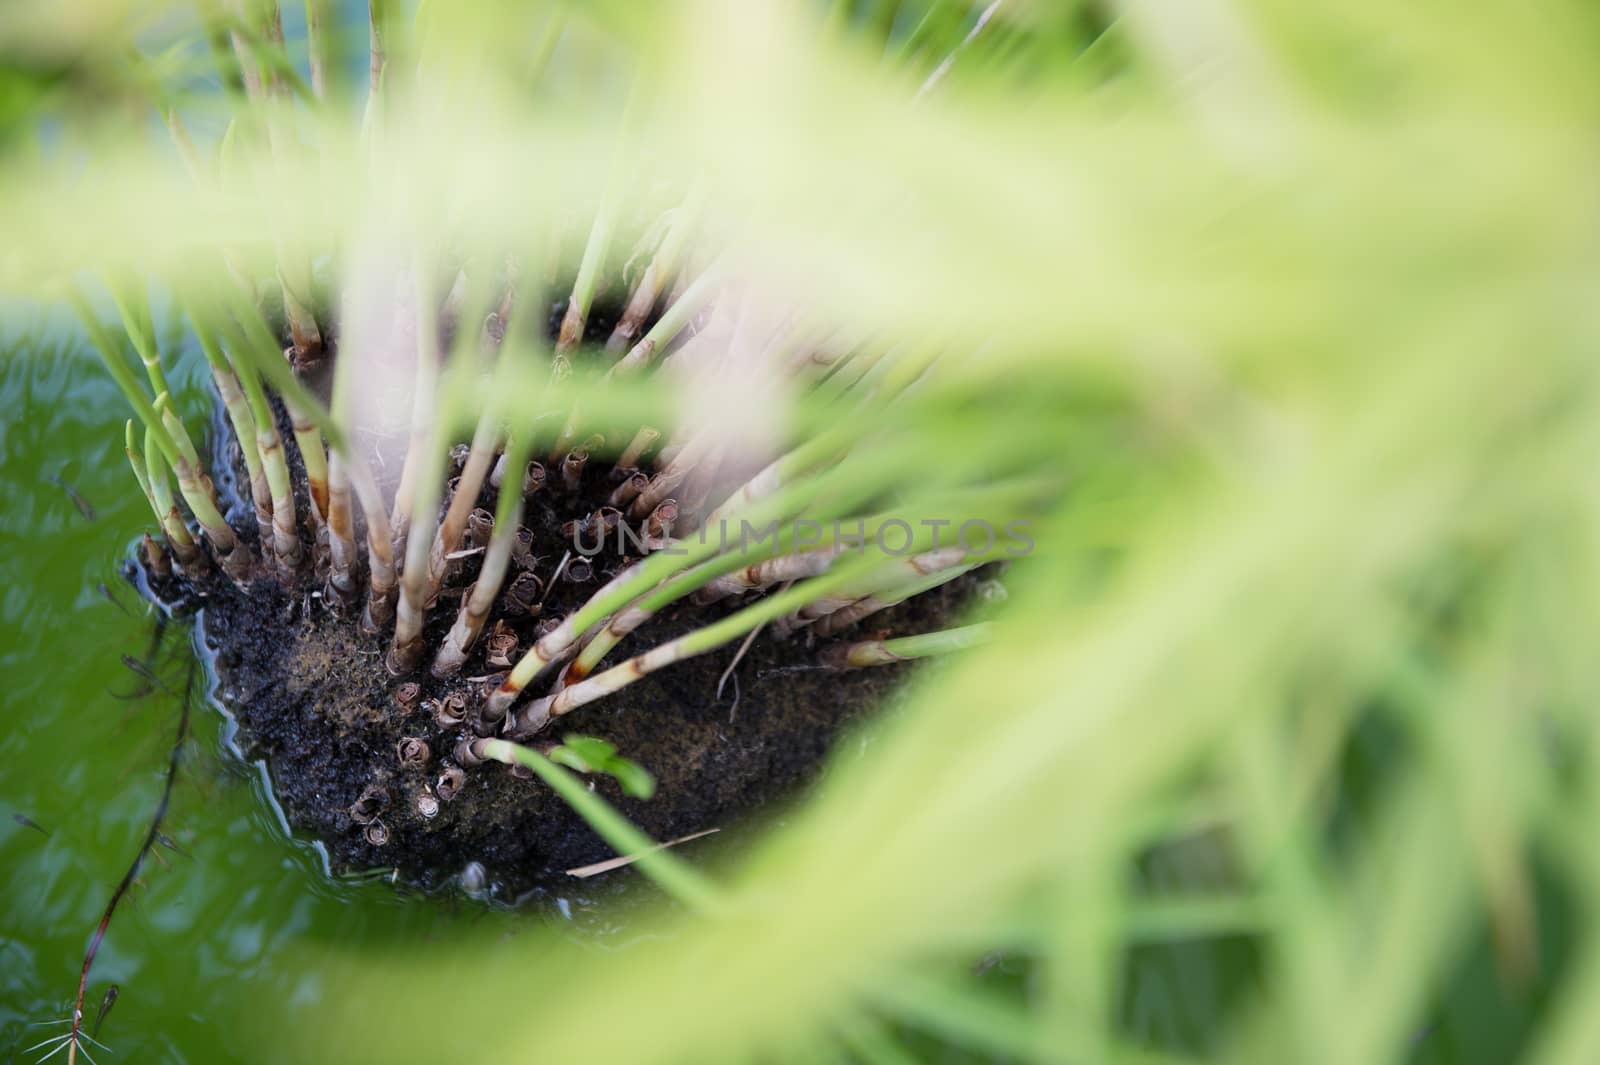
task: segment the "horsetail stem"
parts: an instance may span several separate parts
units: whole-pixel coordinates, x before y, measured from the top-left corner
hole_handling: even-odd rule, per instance
[[[179,448],[179,461],[173,465],[180,492],[215,550],[225,572],[236,582],[245,583],[251,577],[252,562],[248,547],[240,541],[217,508],[212,485],[198,465],[197,457],[191,458],[192,448],[191,444],[188,453]],[[182,430],[176,415],[171,409],[169,395],[163,393],[156,398],[155,408],[163,419],[168,432],[175,436]]]
[[[865,595],[816,619],[812,631],[819,637],[830,637],[873,614],[956,579],[978,567],[982,562],[964,561],[945,568],[933,568],[931,572],[917,580]]]
[[[387,62],[388,22],[392,0],[369,0],[368,9],[369,35],[369,92],[363,115],[363,130],[370,133],[381,117],[383,80]]]
[[[499,434],[498,419],[492,410],[479,419],[459,481],[444,518],[434,539],[427,561],[427,578],[425,599],[431,599],[437,592],[443,580],[449,555],[456,550],[494,458],[495,447]]]
[[[147,566],[152,576],[157,580],[165,580],[171,577],[171,562],[166,551],[147,531],[141,534],[141,550]]]
[[[993,622],[983,622],[968,626],[891,639],[878,639],[837,644],[824,649],[820,657],[822,664],[834,670],[850,670],[895,663],[964,650],[988,641],[993,635]]]
[[[142,422],[154,433],[155,443],[161,454],[175,470],[186,457],[167,422],[157,410],[120,354],[118,346],[109,336],[81,293],[75,289],[68,292],[68,299],[86,330],[96,351]],[[195,451],[185,435],[184,442],[189,454]]]
[[[299,536],[292,483],[275,416],[254,364],[245,354],[249,349],[249,343],[233,344],[236,373],[251,409],[256,431],[256,443],[272,502],[272,545],[280,575],[291,580],[302,568],[305,558]]]
[[[826,570],[838,554],[847,549],[847,544],[837,542],[825,549],[785,554],[750,565],[718,578],[693,592],[690,597],[691,603],[698,606],[709,605],[728,597],[766,588],[775,584],[817,576]]]
[[[741,611],[632,658],[604,672],[530,703],[517,718],[516,735],[532,735],[544,727],[550,720],[613,693],[669,665],[709,652],[795,609],[816,596],[827,594],[876,563],[876,559],[866,556],[850,559],[840,568],[759,601]]]
[[[609,505],[620,509],[628,506],[649,483],[649,477],[644,473],[637,471],[632,471],[625,476],[623,480],[612,492],[607,501]]]
[[[499,490],[494,528],[478,578],[461,606],[455,622],[431,665],[433,675],[441,678],[451,676],[458,672],[479,636],[496,599],[508,568],[524,506],[523,486],[514,477],[503,480]],[[519,469],[526,461],[531,448],[526,434],[518,433],[507,439],[504,455],[511,469]]]
[[[674,551],[658,553],[622,572],[535,644],[485,701],[484,716],[491,721],[502,719],[521,693],[544,669],[569,652],[579,636],[660,583],[717,554],[722,547],[713,537],[694,540],[679,541]],[[868,482],[873,488],[896,480],[906,463],[921,457],[907,448],[882,453],[869,471],[840,464],[812,480],[786,484],[739,515],[755,529],[793,516],[810,500],[823,493],[848,487],[852,481]],[[815,448],[804,444],[789,455],[794,464],[811,459]],[[741,561],[735,556],[721,564],[734,568]]]
[[[675,214],[663,239],[630,296],[625,308],[606,345],[606,350],[613,355],[622,354],[631,348],[660,298],[662,291],[676,276],[686,241],[698,222],[706,194],[704,182],[698,180]]]
[[[630,171],[627,161],[634,124],[640,104],[642,76],[637,76],[626,104],[605,186],[591,226],[569,301],[559,328],[555,349],[556,363],[563,362],[582,339],[601,269],[608,251],[624,194],[626,178]]]
[[[771,583],[816,576],[826,571],[838,555],[849,546],[857,546],[855,539],[842,539],[836,531],[823,535],[819,523],[842,512],[872,489],[866,488],[855,494],[841,490],[831,500],[832,509],[818,512],[819,542],[814,551],[794,552],[797,529],[780,531],[761,553],[770,557],[746,566],[751,554],[747,549],[721,555],[666,581],[617,614],[591,638],[559,680],[558,688],[580,681],[590,673],[607,652],[638,627],[673,602],[719,586],[724,581],[732,579],[740,592],[758,586],[761,574],[778,574]],[[883,525],[893,518],[881,515],[862,520],[860,544],[875,543]]]
[[[292,370],[259,309],[242,292],[230,292],[229,297],[235,323],[245,342],[239,348],[239,352],[287,403],[291,402],[301,410],[309,422],[322,432],[330,446],[343,446],[344,434],[327,409]]]
[[[720,280],[713,267],[698,276],[668,308],[647,332],[609,372],[609,374],[626,374],[636,372],[649,365],[659,351],[669,345],[711,298]]]
[[[159,452],[153,432],[147,428],[145,438],[145,457],[147,479],[153,503],[166,539],[179,566],[186,574],[195,575],[203,565],[203,554],[185,523],[173,497],[167,477],[167,467]]]
[[[328,456],[328,506],[327,521],[329,556],[329,568],[327,590],[334,603],[346,607],[354,603],[357,594],[354,571],[356,560],[350,479],[343,459],[336,450]]]
[[[313,527],[320,527],[324,523],[328,508],[328,463],[322,435],[303,408],[288,397],[283,397],[284,403],[307,476],[308,494],[311,504]]]
[[[650,426],[642,426],[637,432],[617,461],[616,466],[624,469],[637,468],[643,456],[661,435],[660,431]]]
[[[276,0],[261,6],[262,17],[255,35],[260,41],[237,33],[234,38],[235,49],[249,48],[266,68],[265,91],[259,72],[253,81],[246,77],[247,98],[263,111],[273,165],[283,170],[297,161],[298,147],[281,111],[279,100],[289,95],[289,81],[297,89],[309,93],[288,61],[284,49],[281,16]],[[304,366],[322,353],[323,338],[310,307],[310,267],[303,257],[290,250],[281,237],[274,235],[276,270],[285,317],[290,330],[297,367]]]
[[[158,523],[163,522],[164,514],[153,493],[144,455],[140,451],[136,442],[134,420],[128,419],[125,428],[125,452],[136,479],[151,508]]]
[[[416,664],[422,652],[421,637],[425,619],[429,556],[435,535],[433,515],[437,513],[447,453],[442,445],[431,441],[420,461],[418,480],[412,503],[411,525],[400,575],[400,593],[397,605],[396,628],[387,660],[388,668],[397,675],[409,672]]]
[[[136,296],[123,290],[117,284],[108,284],[108,290],[123,322],[124,328],[145,368],[153,391],[157,394],[170,391],[162,368],[147,300],[141,288]]]
[[[189,314],[191,325],[209,365],[220,397],[229,416],[246,465],[260,543],[264,552],[272,541],[273,494],[261,456],[258,429],[248,401],[244,395],[237,375],[223,353],[216,337],[191,308]]]

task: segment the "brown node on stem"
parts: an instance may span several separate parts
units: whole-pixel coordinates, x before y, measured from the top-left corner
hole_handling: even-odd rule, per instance
[[[419,767],[426,764],[431,754],[428,744],[419,737],[403,737],[397,743],[396,750],[398,761],[402,767]]]
[[[425,787],[418,792],[414,799],[414,805],[419,815],[425,819],[430,820],[436,817],[440,811],[440,801],[431,790]]]
[[[622,481],[613,491],[608,499],[608,504],[615,508],[628,507],[649,485],[649,476],[636,469],[625,469]]]
[[[486,547],[493,533],[494,515],[484,508],[475,508],[468,516],[462,547],[466,549],[473,549]]]
[[[478,736],[476,737],[465,737],[459,741],[454,750],[453,756],[458,763],[464,767],[470,767],[478,765],[489,760],[483,751],[488,741],[486,737]]]
[[[646,536],[653,540],[664,538],[668,536],[673,525],[678,521],[679,509],[676,500],[670,498],[663,501],[650,512],[645,524]]]
[[[466,782],[466,775],[463,769],[458,766],[451,765],[444,768],[441,772],[435,784],[435,791],[439,799],[446,802],[450,801],[456,797]]]
[[[349,815],[357,824],[366,825],[372,824],[389,805],[389,797],[385,788],[375,784],[367,787],[349,809]]]
[[[564,486],[568,492],[575,492],[579,489],[583,472],[589,457],[589,452],[580,446],[568,452],[561,463],[561,474]]]
[[[533,460],[528,463],[524,479],[524,497],[530,496],[544,487],[548,475],[545,467],[540,462]]]
[[[539,559],[533,554],[534,535],[531,529],[525,526],[520,526],[516,531],[511,551],[512,560],[519,569],[532,570],[536,565]]]
[[[374,820],[366,826],[364,834],[367,842],[376,847],[382,847],[388,844],[391,839],[389,829],[381,820]]]
[[[148,533],[142,534],[141,547],[147,567],[152,577],[159,580],[165,580],[170,578],[172,573],[170,561],[166,552]]]
[[[403,711],[410,711],[417,703],[421,694],[421,686],[415,682],[408,681],[400,684],[394,689],[393,696],[396,704]]]
[[[510,669],[517,651],[519,642],[516,633],[505,625],[503,621],[498,621],[486,641],[485,665],[491,669]]]
[[[442,728],[450,729],[460,726],[466,720],[466,697],[460,693],[453,693],[433,701],[431,708],[435,722]]]
[[[514,579],[505,591],[506,609],[516,615],[537,615],[540,611],[540,598],[543,586],[542,581],[531,572],[522,572]]]

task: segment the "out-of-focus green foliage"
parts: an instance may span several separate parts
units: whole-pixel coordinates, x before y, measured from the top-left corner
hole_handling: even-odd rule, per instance
[[[828,778],[752,851],[732,857],[714,913],[660,913],[658,935],[611,954],[540,940],[508,953],[461,941],[377,956],[332,956],[327,1026],[293,1036],[328,1060],[903,1061],[927,1031],[1000,1058],[1049,1061],[1383,1062],[1422,1058],[1470,946],[1490,941],[1503,996],[1537,1003],[1506,1053],[1534,1063],[1592,1062],[1600,1044],[1600,844],[1594,719],[1600,531],[1594,164],[1600,81],[1598,18],[1587,4],[1362,0],[1132,0],[1120,5],[1004,2],[967,42],[986,4],[702,2],[575,5],[544,79],[528,84],[521,65],[554,8],[432,0],[395,45],[417,75],[363,138],[358,77],[346,102],[292,110],[304,158],[275,166],[260,141],[235,145],[219,182],[193,187],[164,140],[153,107],[177,100],[208,154],[222,135],[227,97],[191,77],[205,56],[178,13],[117,14],[81,0],[62,10],[65,48],[166,57],[172,76],[119,79],[119,107],[143,103],[150,125],[107,132],[104,111],[19,62],[1,83],[9,116],[55,100],[54,126],[32,152],[10,118],[11,163],[0,175],[0,279],[40,295],[87,270],[137,268],[202,282],[225,244],[266,275],[275,248],[316,252],[386,238],[536,247],[592,209],[615,152],[623,97],[641,85],[627,138],[629,243],[698,176],[722,233],[772,290],[881,345],[941,351],[939,387],[911,401],[908,432],[974,454],[1038,425],[1041,467],[1065,471],[1074,486],[1011,571],[993,645],[923,671],[902,707],[840,750]],[[1138,952],[1172,941],[1239,942],[1256,973],[1207,1019],[1204,1039],[1159,1039],[1138,1025]],[[1203,891],[1164,889],[1150,868],[1183,848],[1207,854],[1215,872]],[[1576,939],[1552,941],[1541,898],[1576,911]],[[980,974],[998,951],[1027,977],[999,988]],[[427,1019],[378,1025],[374,1004]]]

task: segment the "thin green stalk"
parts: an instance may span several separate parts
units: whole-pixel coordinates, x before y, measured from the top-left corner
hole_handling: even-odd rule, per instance
[[[187,454],[180,446],[178,462],[173,466],[180,492],[215,550],[225,572],[237,582],[243,583],[250,579],[253,563],[248,547],[240,541],[217,508],[212,483],[200,468],[191,446]],[[176,414],[172,411],[169,394],[163,393],[156,397],[154,408],[162,419],[169,434],[177,439],[181,429]]]
[[[248,401],[244,395],[237,375],[223,353],[215,335],[201,317],[191,308],[188,315],[193,329],[213,374],[213,378],[236,435],[247,468],[253,506],[263,552],[271,542],[273,505],[271,488],[261,458],[258,430]]]
[[[280,575],[289,580],[302,569],[305,557],[299,536],[293,487],[275,416],[258,374],[255,361],[247,357],[250,343],[236,340],[232,349],[236,373],[251,409],[256,430],[256,443],[272,502],[272,544]]]
[[[642,75],[636,79],[626,105],[605,186],[590,230],[569,302],[559,329],[555,351],[557,366],[561,365],[582,338],[600,272],[607,254],[621,205],[626,181],[631,172],[628,162],[633,130],[642,94]]]
[[[380,631],[394,619],[397,577],[394,559],[393,542],[384,499],[365,456],[336,450],[349,463],[352,486],[367,523],[369,591],[361,622],[362,630],[370,634]]]
[[[235,312],[234,317],[247,343],[236,348],[287,403],[292,402],[321,433],[331,447],[344,447],[344,434],[324,405],[293,372],[257,308],[241,293],[232,293],[231,298]]]
[[[333,603],[348,606],[354,603],[357,592],[354,573],[356,559],[350,478],[343,457],[335,450],[328,457],[328,483],[329,499],[327,521],[329,556],[329,570],[327,582],[327,593]]]
[[[204,556],[185,523],[173,497],[167,477],[167,469],[161,457],[152,431],[147,428],[145,436],[145,477],[142,483],[148,487],[153,508],[176,561],[183,572],[189,576],[196,576],[203,565]],[[128,449],[130,462],[135,462],[139,455],[133,446],[131,421],[128,425]]]
[[[311,503],[313,528],[324,525],[328,507],[328,464],[323,438],[308,413],[295,402],[285,396],[284,403],[307,476],[309,499]]]
[[[459,545],[470,515],[495,457],[495,447],[500,435],[498,411],[490,410],[482,416],[475,431],[457,487],[435,537],[428,557],[425,602],[434,598],[444,578],[450,555]],[[521,463],[509,469],[520,470]],[[509,479],[516,483],[518,478],[514,476]]]
[[[176,446],[153,407],[150,398],[121,355],[119,347],[106,332],[80,292],[73,290],[67,296],[86,331],[96,352],[143,425],[155,434],[155,441],[162,455],[175,464],[180,457]]]
[[[812,630],[818,637],[830,637],[873,614],[956,579],[980,566],[981,562],[963,561],[947,568],[938,569],[906,584],[896,585],[887,589],[870,593],[817,618]]]
[[[147,300],[142,291],[137,296],[123,291],[116,283],[107,285],[124,325],[125,330],[145,367],[153,391],[158,393],[171,391],[164,376]]]
[[[134,421],[130,419],[126,422],[125,433],[125,452],[141,490],[147,500],[158,523],[162,523],[165,516],[153,493],[144,455],[139,450],[136,442]]]
[[[158,397],[170,391],[163,369],[147,300],[142,290],[135,295],[122,291],[119,286],[112,284],[108,286],[123,323],[124,328],[145,368],[152,389]],[[197,451],[181,420],[175,417],[163,420],[175,444],[189,462],[198,468],[202,466]]]
[[[737,582],[740,590],[747,590],[772,567],[789,575],[774,577],[774,581],[803,579],[824,573],[838,554],[854,545],[854,538],[844,542],[835,528],[824,531],[821,525],[845,514],[852,506],[878,492],[881,482],[860,481],[848,467],[841,467],[819,478],[811,488],[813,494],[827,498],[825,506],[810,513],[809,520],[819,528],[816,543],[797,544],[795,525],[780,529],[768,544],[764,537],[757,542],[762,546],[753,552],[746,543],[666,581],[614,616],[592,637],[560,679],[565,686],[587,677],[607,652],[646,621],[677,600],[720,586],[719,582],[743,573],[748,579]],[[884,458],[875,471],[891,482],[902,470],[916,462],[909,450],[898,461]],[[895,515],[883,515],[861,519],[861,543],[875,543],[884,523]],[[716,532],[719,549],[726,536],[726,527],[719,525]],[[762,530],[747,520],[757,535]],[[741,541],[746,531],[740,526]]]
[[[217,0],[197,0],[205,37],[221,84],[230,95],[236,97],[244,91],[238,60],[231,48],[226,19]]]
[[[703,181],[697,181],[682,205],[677,209],[665,235],[632,293],[622,315],[606,345],[607,352],[619,354],[631,348],[665,288],[676,277],[685,243],[698,222],[707,191]]]
[[[495,525],[478,578],[468,593],[459,611],[455,622],[431,665],[433,675],[441,678],[456,675],[479,636],[496,599],[508,568],[524,506],[524,494],[521,473],[531,451],[528,433],[514,433],[507,439],[504,455],[510,474],[502,480],[496,505]]]
[[[608,373],[623,374],[636,372],[648,365],[659,351],[669,345],[711,298],[720,279],[718,272],[714,266],[700,274],[667,309],[648,331]]]
[[[258,21],[248,17],[249,0],[235,3],[233,13],[238,23],[232,38],[239,57],[250,104],[262,111],[274,167],[282,171],[300,164],[299,149],[283,113],[291,87],[309,98],[311,93],[288,62],[283,46],[281,18],[276,1],[255,5],[260,9]],[[324,341],[311,309],[311,278],[309,264],[275,235],[274,240],[280,291],[297,364],[310,364],[321,354]]]
[[[983,622],[978,624],[900,638],[870,640],[834,645],[825,649],[819,658],[823,665],[836,670],[851,670],[889,664],[965,650],[988,641],[993,635],[993,622]]]
[[[703,538],[678,542],[672,551],[660,552],[635,565],[595,593],[593,597],[536,644],[522,658],[498,688],[488,696],[482,717],[489,723],[502,719],[520,694],[543,669],[567,653],[580,635],[661,582],[719,553],[721,546],[714,538]],[[890,475],[890,468],[908,456],[902,455],[892,462],[888,456],[861,466],[841,465],[813,482],[785,486],[741,513],[742,519],[758,529],[770,522],[780,522],[796,514],[821,486],[854,478],[871,478],[874,484],[883,484],[877,477]],[[790,454],[809,458],[809,448],[803,446]]]
[[[720,906],[719,892],[709,880],[668,850],[658,848],[656,842],[639,831],[576,776],[528,748],[502,740],[482,739],[475,742],[483,757],[507,764],[521,764],[532,770],[576,812],[620,855],[634,855],[639,868],[676,900],[698,911],[709,912]]]
[[[730,616],[663,644],[601,673],[531,703],[517,716],[515,734],[529,736],[543,729],[551,720],[612,694],[664,667],[712,651],[786,614],[814,598],[829,593],[879,562],[868,555],[848,559],[839,568],[763,599]]]

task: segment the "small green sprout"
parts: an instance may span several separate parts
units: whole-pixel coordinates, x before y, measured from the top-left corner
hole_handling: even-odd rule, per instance
[[[583,774],[598,773],[611,776],[618,782],[625,794],[635,798],[648,799],[654,795],[656,784],[654,777],[641,766],[617,754],[615,745],[604,739],[579,735],[569,735],[563,738],[563,743],[548,752],[550,760]]]

